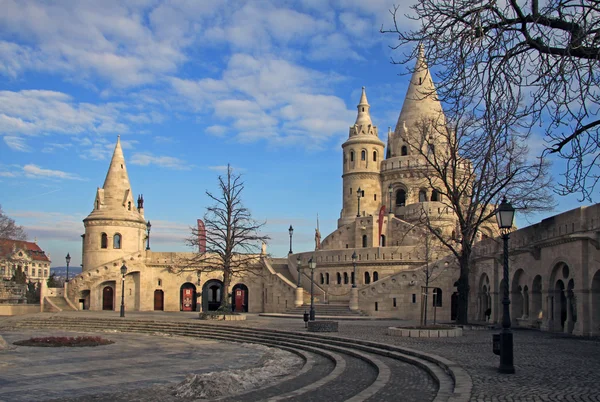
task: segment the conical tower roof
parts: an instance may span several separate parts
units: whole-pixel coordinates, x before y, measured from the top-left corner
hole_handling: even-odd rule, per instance
[[[367,99],[365,87],[363,85],[361,97],[358,105],[357,106],[358,111],[357,118],[355,124],[358,125],[372,125],[372,121],[370,115],[370,106]]]
[[[418,124],[425,119],[436,119],[444,118],[442,106],[437,96],[437,93],[427,63],[422,45],[420,45],[414,71],[412,75],[402,108],[394,132],[394,137],[398,140],[410,134],[411,130],[414,131]],[[392,154],[400,155],[399,150],[392,150]]]

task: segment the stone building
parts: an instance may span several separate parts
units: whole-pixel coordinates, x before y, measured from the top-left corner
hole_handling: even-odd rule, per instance
[[[36,242],[6,239],[0,239],[0,277],[3,280],[10,280],[16,270],[20,268],[26,275],[29,281],[39,282],[45,280],[49,277],[50,265],[51,262],[49,258]]]
[[[322,240],[317,230],[314,250],[289,255],[285,258],[270,258],[264,253],[255,257],[264,275],[233,278],[230,289],[223,289],[222,276],[216,273],[198,275],[192,270],[181,269],[192,253],[154,252],[149,249],[143,196],[134,199],[119,139],[116,146],[103,187],[97,190],[91,213],[84,219],[83,252],[83,271],[68,284],[67,297],[82,309],[117,310],[124,280],[126,310],[154,310],[177,311],[214,310],[223,297],[230,297],[235,310],[253,312],[286,312],[308,304],[311,283],[308,261],[317,262],[313,273],[315,302],[341,305],[376,316],[420,320],[427,306],[431,318],[448,322],[456,316],[458,266],[443,248],[429,245],[428,235],[416,227],[424,211],[441,232],[451,238],[456,228],[456,219],[421,168],[424,164],[407,143],[423,142],[417,125],[428,118],[444,122],[442,106],[435,96],[434,85],[421,50],[394,132],[388,132],[387,144],[380,140],[377,126],[373,124],[364,87],[357,108],[357,117],[342,148],[342,208],[336,229]],[[511,254],[510,277],[512,319],[515,325],[585,335],[600,334],[600,267],[599,262],[600,204],[567,212],[511,233]],[[481,229],[470,280],[469,320],[483,320],[485,311],[490,307],[492,322],[501,320],[501,250],[496,222],[487,222]],[[426,143],[436,145],[427,152],[443,152],[443,137]],[[120,269],[125,263],[128,273],[122,279]]]

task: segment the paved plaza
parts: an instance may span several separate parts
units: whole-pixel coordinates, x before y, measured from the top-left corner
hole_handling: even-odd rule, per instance
[[[339,332],[337,336],[383,343],[434,354],[453,361],[463,367],[471,377],[473,385],[471,396],[472,401],[600,401],[600,340],[559,335],[531,330],[518,330],[514,331],[516,375],[502,375],[497,372],[499,358],[491,351],[491,337],[494,330],[466,330],[461,338],[405,338],[389,336],[386,332],[387,327],[411,324],[405,321],[381,320],[339,321]],[[47,358],[39,358],[40,348],[21,348],[23,357],[12,356],[6,361],[7,352],[3,352],[0,367],[3,380],[0,389],[0,400],[31,400],[12,398],[20,394],[35,396],[35,399],[52,399],[52,392],[68,386],[87,387],[97,384],[99,390],[108,387],[116,393],[111,400],[134,400],[135,393],[124,393],[128,382],[141,381],[146,390],[153,385],[178,382],[188,373],[200,368],[190,362],[203,361],[202,370],[236,368],[256,364],[260,356],[251,349],[235,347],[230,344],[187,338],[183,343],[173,338],[134,334],[108,333],[105,337],[123,340],[136,339],[123,350],[116,350],[108,360],[96,356],[85,360],[92,363],[79,374],[72,364],[77,358],[77,349],[54,349]],[[291,331],[306,333],[301,319],[263,317],[249,314],[246,321],[230,322],[211,321],[210,324]],[[128,319],[198,322],[194,313],[130,313]],[[62,315],[116,318],[117,314],[110,312],[73,312]],[[426,372],[421,370],[411,376],[416,385],[425,383]],[[0,329],[0,333],[11,342],[23,336]],[[215,351],[226,356],[224,365],[217,365]],[[23,369],[18,366],[36,360],[36,365]],[[5,323],[19,318],[0,318],[0,327]],[[86,354],[101,352],[100,348],[87,348]],[[121,383],[117,379],[127,373],[128,380]]]

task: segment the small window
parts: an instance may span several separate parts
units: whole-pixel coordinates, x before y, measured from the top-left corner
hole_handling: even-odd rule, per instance
[[[406,191],[403,189],[399,189],[396,193],[396,206],[405,206],[406,202]]]
[[[107,247],[107,235],[106,233],[102,233],[101,236],[101,247],[102,249],[106,249]]]
[[[401,156],[405,156],[408,155],[407,148],[406,146],[402,146],[401,149]]]
[[[412,294],[412,302],[413,304],[416,303],[416,294]]]
[[[128,210],[131,211],[131,201],[128,201]]]
[[[96,200],[96,210],[100,209],[99,208],[99,200]]]
[[[344,272],[343,275],[344,280],[344,284],[348,284],[349,280],[349,278],[347,272]]]
[[[393,298],[393,307],[397,307],[397,299],[395,298]]]
[[[48,275],[48,274],[47,270],[44,270],[44,277],[47,277]]]
[[[160,279],[158,279],[158,286],[162,286],[162,280]]]
[[[363,106],[362,108],[362,112],[364,112],[365,111]]]
[[[433,298],[432,302],[434,307],[442,307],[442,289],[440,288],[434,288],[433,291]]]
[[[420,190],[419,193],[419,202],[426,202],[427,200],[427,195],[425,190]]]
[[[320,283],[323,284],[325,283],[325,279],[323,273],[321,273],[320,276]]]
[[[375,271],[373,273],[373,282],[378,281],[378,273],[379,272]]]
[[[419,77],[419,85],[423,84],[422,83],[422,77]]]
[[[375,311],[378,311],[378,302],[375,302]]]
[[[116,249],[121,249],[122,244],[122,240],[121,235],[117,233],[117,234],[114,235],[113,240],[113,248]]]
[[[349,192],[351,196],[352,194],[352,188],[349,188]]]
[[[329,285],[329,273],[326,273],[325,276],[326,284]]]
[[[365,161],[366,159],[366,152],[367,151],[363,150],[361,152],[361,161]]]
[[[439,193],[436,189],[432,190],[431,199],[431,201],[438,201],[440,200]]]
[[[350,153],[350,161],[353,162],[354,160],[354,153],[352,150]]]
[[[342,283],[341,275],[339,272],[336,274],[337,278],[337,283],[338,285]]]
[[[364,277],[364,283],[366,284],[370,284],[371,280],[370,279],[370,274],[369,272],[365,272]]]
[[[367,235],[363,235],[362,238],[362,247],[365,248],[367,247]]]
[[[377,195],[375,193],[374,195],[374,201],[378,200],[377,199]]]
[[[373,151],[373,161],[376,162],[377,160],[377,152],[375,151]]]

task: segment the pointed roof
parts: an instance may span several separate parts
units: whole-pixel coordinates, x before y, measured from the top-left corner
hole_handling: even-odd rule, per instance
[[[370,106],[367,99],[365,87],[363,85],[361,97],[358,105],[357,106],[358,111],[357,118],[355,124],[358,125],[372,125],[370,114]]]
[[[439,118],[441,113],[443,117],[443,110],[441,104],[438,99],[436,90],[426,60],[423,45],[419,45],[418,54],[415,66],[398,120],[395,130],[395,134],[402,134],[404,127],[410,128],[415,126],[418,122],[424,118]]]

